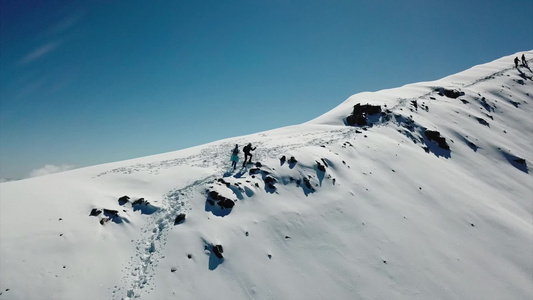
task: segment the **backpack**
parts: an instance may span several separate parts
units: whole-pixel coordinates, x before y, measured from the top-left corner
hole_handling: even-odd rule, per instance
[[[246,145],[243,149],[243,150],[245,153],[249,153],[251,149],[251,146],[250,145]]]

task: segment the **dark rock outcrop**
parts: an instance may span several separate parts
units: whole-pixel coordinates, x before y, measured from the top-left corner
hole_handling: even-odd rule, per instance
[[[323,172],[326,172],[325,166],[319,162],[317,162],[317,169]]]
[[[103,218],[99,221],[101,225],[103,225],[112,219],[110,217],[106,217],[104,218]]]
[[[175,219],[174,225],[175,223],[175,225],[183,223],[185,221],[186,215],[185,213],[180,213]]]
[[[140,205],[144,204],[145,205],[149,204],[148,203],[144,198],[140,198],[138,199],[133,202],[132,201],[132,206]]]
[[[208,199],[207,201],[212,205],[217,204],[223,209],[230,209],[234,207],[235,203],[234,201],[219,194],[218,192],[214,191],[210,191],[208,194]]]
[[[103,209],[104,216],[105,215],[109,217],[114,217],[118,216],[118,211],[116,210],[107,209]]]
[[[446,139],[439,134],[441,133],[437,131],[427,130],[425,132],[425,136],[430,140],[435,141],[439,146],[441,148],[446,150],[450,150],[450,148],[446,141]]]
[[[90,213],[90,216],[97,216],[101,214],[102,212],[103,211],[99,209],[93,208]]]
[[[119,205],[121,205],[121,206],[125,204],[129,201],[130,197],[126,195],[123,196],[118,199]]]
[[[461,96],[465,95],[465,93],[459,90],[453,90],[440,87],[438,88],[435,89],[435,90],[440,96],[444,96],[450,98],[455,99]]]
[[[274,177],[267,175],[264,180],[265,183],[267,187],[271,190],[275,190],[275,184],[277,181]]]
[[[220,259],[224,258],[223,257],[223,249],[222,245],[213,245],[213,253]]]
[[[366,104],[362,105],[358,103],[358,104],[354,105],[353,111],[351,115],[346,118],[347,125],[354,126],[364,126],[368,124],[368,115],[374,115],[382,113],[381,105],[374,105]]]

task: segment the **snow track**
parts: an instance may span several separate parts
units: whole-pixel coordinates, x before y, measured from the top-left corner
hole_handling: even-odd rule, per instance
[[[139,299],[143,293],[148,293],[152,290],[151,281],[157,268],[159,261],[163,258],[162,254],[166,243],[168,233],[174,225],[174,220],[179,213],[190,210],[189,200],[191,195],[201,189],[205,184],[214,180],[215,176],[209,176],[205,178],[198,180],[184,187],[173,190],[166,194],[164,198],[163,206],[151,222],[142,228],[142,236],[139,240],[135,241],[135,255],[131,257],[130,263],[125,269],[124,286],[114,288],[112,299]]]

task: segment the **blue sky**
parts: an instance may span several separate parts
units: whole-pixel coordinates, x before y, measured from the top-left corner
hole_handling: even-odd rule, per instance
[[[56,1],[2,0],[0,14],[0,178],[22,178],[46,165],[60,168],[79,167],[172,151],[221,139],[305,122],[325,113],[355,93],[396,87],[410,83],[437,79],[515,52],[533,49],[533,4],[532,0],[498,1],[372,1],[368,0],[280,1]]]

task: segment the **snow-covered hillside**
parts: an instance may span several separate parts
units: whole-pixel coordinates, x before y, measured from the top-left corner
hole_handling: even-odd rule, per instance
[[[331,111],[308,123],[216,142],[170,153],[85,168],[0,185],[0,299],[403,299],[533,299],[533,71],[528,67],[514,68],[513,59],[517,53],[436,81],[413,84],[394,89],[354,95]],[[253,164],[241,169],[242,155],[237,170],[230,169],[229,154],[236,143],[241,147],[250,142],[255,146]],[[526,57],[533,58],[533,51],[527,51]]]

